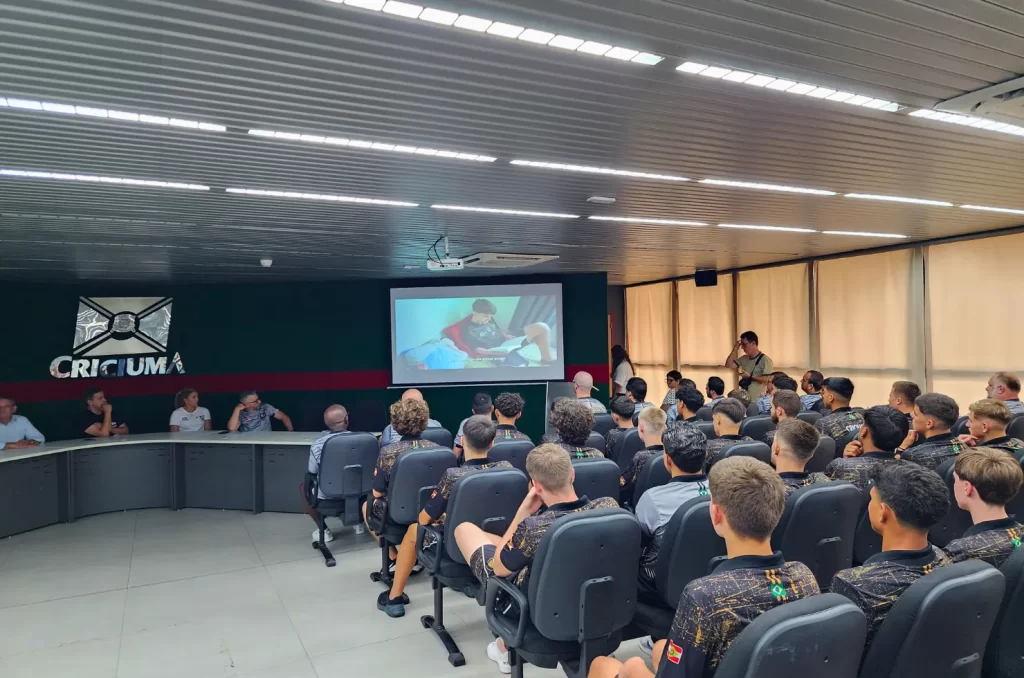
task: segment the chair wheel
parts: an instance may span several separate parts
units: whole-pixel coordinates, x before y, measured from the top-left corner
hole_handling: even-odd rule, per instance
[[[319,542],[313,540],[312,545],[313,550],[319,550]]]
[[[450,654],[448,657],[449,662],[455,667],[460,667],[465,665],[465,659],[463,653],[456,653],[454,654]]]
[[[423,628],[431,628],[433,624],[433,617],[429,615],[425,615],[420,617],[420,621]]]
[[[371,581],[378,583],[381,581],[381,576],[379,572],[372,572],[371,574],[370,572],[370,577]]]
[[[325,561],[327,567],[334,567],[336,566],[336,562],[335,558],[330,558]]]

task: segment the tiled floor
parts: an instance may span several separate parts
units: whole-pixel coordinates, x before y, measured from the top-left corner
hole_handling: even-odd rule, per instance
[[[452,668],[439,641],[418,622],[432,608],[429,581],[422,575],[414,578],[408,590],[412,603],[403,619],[391,619],[375,609],[375,600],[382,588],[367,577],[380,561],[374,542],[339,526],[332,546],[339,565],[329,569],[310,545],[311,522],[306,516],[198,510],[150,510],[97,516],[0,540],[0,677],[11,678],[340,678],[408,676],[465,678],[500,677],[495,665],[486,658],[485,645],[491,640],[481,607],[463,595],[446,592],[446,623],[468,659],[465,667]],[[526,668],[527,677],[557,678],[563,671]],[[617,653],[621,659],[639,653],[635,642],[628,642]]]

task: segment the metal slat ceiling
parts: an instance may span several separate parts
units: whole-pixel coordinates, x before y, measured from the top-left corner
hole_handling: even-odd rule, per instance
[[[678,73],[673,68],[686,60],[742,68],[921,107],[1024,74],[1024,12],[1013,3],[976,0],[779,0],[756,2],[745,0],[442,0],[430,6],[664,55],[661,65],[647,67],[320,1],[9,0],[0,6],[0,96],[162,115],[225,125],[227,132],[211,132],[0,107],[0,167],[205,184],[209,192],[0,176],[0,278],[42,280],[109,279],[152,280],[307,279],[422,276],[427,247],[445,232],[457,257],[483,251],[558,254],[559,260],[521,271],[607,271],[612,283],[630,283],[692,273],[695,268],[747,266],[879,246],[893,241],[837,235],[727,230],[714,223],[767,224],[825,230],[888,232],[928,239],[1021,225],[1021,215],[762,191],[512,166],[509,160],[527,159],[705,178],[740,180],[1024,209],[1024,139]],[[378,141],[495,156],[497,162],[485,163],[253,137],[250,128]],[[577,214],[692,220],[713,224],[700,227],[553,219],[432,210],[433,203]],[[227,187],[330,194],[416,202],[420,207],[406,208],[227,194]],[[587,204],[592,194],[616,197],[613,207]],[[273,269],[260,268],[263,256],[275,259]]]

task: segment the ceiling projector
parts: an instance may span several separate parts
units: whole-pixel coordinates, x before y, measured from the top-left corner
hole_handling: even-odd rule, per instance
[[[436,261],[432,259],[428,259],[426,266],[428,270],[435,271],[443,271],[460,270],[464,269],[465,264],[463,259],[459,258],[444,257]]]

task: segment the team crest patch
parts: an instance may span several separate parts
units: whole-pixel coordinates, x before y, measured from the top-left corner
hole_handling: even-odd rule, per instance
[[[1011,543],[1014,549],[1017,549],[1021,547],[1022,541],[1020,538],[1015,538],[1011,540]]]
[[[766,572],[766,576],[770,584],[770,591],[774,599],[778,601],[788,599],[788,592],[785,586],[774,570],[770,570]]]
[[[668,643],[666,650],[666,659],[670,662],[677,665],[680,664],[683,652],[682,648],[670,640]]]

